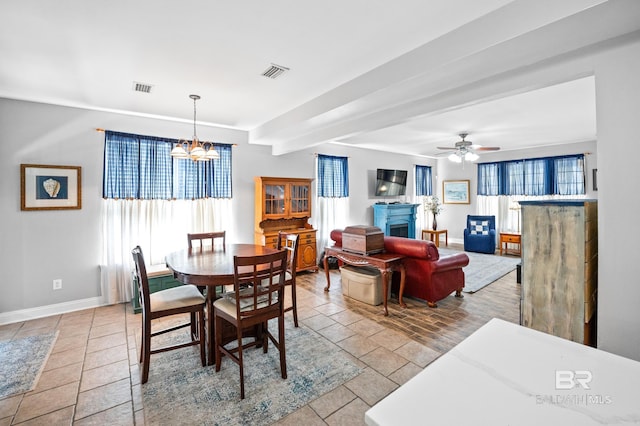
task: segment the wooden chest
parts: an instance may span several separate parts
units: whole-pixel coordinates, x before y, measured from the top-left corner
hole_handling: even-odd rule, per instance
[[[350,252],[367,255],[372,254],[379,253],[384,250],[384,232],[379,228],[374,226],[360,225],[350,226],[344,229],[342,237],[342,249]]]

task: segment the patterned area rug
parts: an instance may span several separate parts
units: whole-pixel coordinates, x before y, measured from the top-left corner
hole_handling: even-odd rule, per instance
[[[483,288],[512,271],[516,269],[516,265],[522,260],[516,257],[500,256],[471,252],[465,252],[469,258],[469,265],[463,268],[465,275],[465,286],[463,291],[467,293],[473,293]],[[444,248],[439,248],[440,255],[444,256],[456,253],[460,253],[462,251]]]
[[[35,388],[43,368],[47,360],[57,338],[58,332],[5,341],[0,341],[0,399],[13,395],[27,392]]]
[[[251,425],[270,424],[356,376],[360,373],[361,369],[351,362],[341,349],[302,325],[296,329],[287,317],[286,326],[286,341],[287,379],[281,379],[278,351],[270,344],[268,353],[264,354],[261,349],[250,348],[244,352],[245,376],[245,400],[240,399],[239,367],[229,359],[223,359],[220,373],[215,373],[215,366],[202,367],[196,347],[176,350],[151,356],[149,381],[142,386],[146,423],[152,425],[204,424],[209,425]],[[277,332],[277,324],[270,324],[270,330]]]

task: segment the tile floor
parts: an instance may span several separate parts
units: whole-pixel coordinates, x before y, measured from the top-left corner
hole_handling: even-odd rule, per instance
[[[494,316],[518,323],[519,286],[516,282],[515,271],[475,294],[466,294],[464,299],[449,297],[440,302],[438,308],[432,309],[417,301],[407,300],[409,307],[403,310],[393,298],[389,304],[390,317],[382,317],[382,310],[342,296],[339,272],[332,271],[332,286],[329,294],[323,291],[325,283],[324,272],[299,274],[298,286],[299,316],[302,323],[343,348],[365,370],[357,377],[277,422],[283,425],[353,425],[364,424],[364,412]],[[133,314],[131,304],[119,304],[0,326],[0,341],[58,330],[59,335],[35,390],[0,400],[0,426],[17,425],[145,425],[138,365],[140,316]]]

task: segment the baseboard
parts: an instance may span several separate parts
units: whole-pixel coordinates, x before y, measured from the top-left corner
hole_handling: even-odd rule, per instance
[[[31,320],[39,318],[71,312],[86,309],[94,308],[107,305],[102,302],[102,297],[95,297],[56,304],[37,307],[15,311],[0,313],[0,325],[8,324],[18,322]]]

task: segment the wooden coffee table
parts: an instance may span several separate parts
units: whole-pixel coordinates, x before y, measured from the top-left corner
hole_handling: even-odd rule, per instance
[[[441,233],[445,235],[445,245],[448,246],[448,230],[444,229],[436,230],[427,229],[423,229],[422,232],[422,238],[424,241],[426,233],[429,237],[429,240],[435,243],[436,247],[439,247],[440,237]]]

